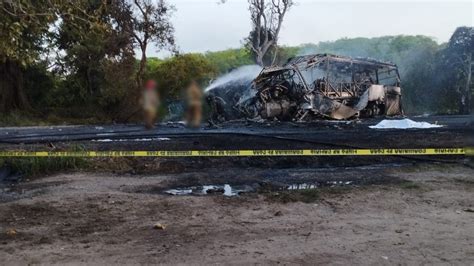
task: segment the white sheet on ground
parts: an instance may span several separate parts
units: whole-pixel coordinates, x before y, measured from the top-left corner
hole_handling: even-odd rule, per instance
[[[370,128],[375,129],[387,129],[391,128],[398,129],[419,128],[438,128],[443,126],[441,125],[431,124],[427,122],[418,122],[408,119],[404,119],[400,120],[383,120],[376,125],[372,126],[369,126]]]

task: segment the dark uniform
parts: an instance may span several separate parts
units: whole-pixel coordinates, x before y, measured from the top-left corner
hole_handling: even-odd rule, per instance
[[[226,119],[226,115],[225,110],[226,102],[220,97],[213,95],[207,95],[206,100],[211,109],[211,121],[215,123],[224,122]]]

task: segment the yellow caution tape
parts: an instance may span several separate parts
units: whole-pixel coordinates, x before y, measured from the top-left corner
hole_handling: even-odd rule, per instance
[[[286,150],[196,150],[174,151],[167,150],[157,151],[53,151],[49,152],[45,151],[0,151],[0,157],[217,157],[260,156],[386,156],[409,155],[466,155],[470,156],[474,155],[474,148],[421,148],[417,149],[308,149]]]
[[[469,147],[464,149],[465,151],[465,155],[468,156],[474,156],[474,147]]]

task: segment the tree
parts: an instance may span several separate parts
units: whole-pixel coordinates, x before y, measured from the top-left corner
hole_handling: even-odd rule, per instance
[[[167,48],[171,50],[175,50],[174,29],[171,23],[170,17],[174,9],[174,7],[163,0],[157,0],[155,3],[150,0],[120,0],[121,4],[117,5],[120,16],[118,16],[117,23],[121,25],[132,37],[136,46],[140,49],[140,61],[136,75],[136,85],[139,90],[143,83],[143,77],[145,73],[147,62],[147,56],[146,54],[148,46],[153,42],[158,49]]]
[[[36,60],[39,54],[42,49],[41,44],[48,31],[48,26],[55,18],[51,16],[39,16],[31,15],[41,12],[43,1],[31,2],[27,1],[21,4],[10,1],[2,1],[0,4],[0,69],[1,76],[0,81],[0,112],[4,113],[16,109],[27,109],[30,107],[23,88],[23,68]]]
[[[249,50],[244,48],[237,49],[227,49],[222,51],[210,52],[205,52],[205,57],[209,60],[210,64],[216,67],[218,74],[223,74],[241,66],[254,64],[252,56]]]
[[[473,80],[472,82],[474,43],[474,27],[458,27],[455,31],[450,39],[446,48],[443,52],[444,62],[446,69],[450,74],[450,83],[448,87],[453,87],[459,96],[459,113],[464,114],[468,114],[471,110],[472,106],[472,92]]]
[[[87,101],[92,102],[103,95],[106,81],[106,67],[116,68],[112,64],[117,64],[128,70],[128,66],[123,64],[130,62],[127,58],[133,58],[134,54],[132,37],[115,23],[112,22],[116,17],[114,10],[115,1],[105,4],[100,0],[89,0],[80,3],[80,8],[90,14],[94,14],[94,21],[80,21],[61,14],[61,22],[58,27],[58,31],[55,41],[56,46],[61,52],[58,58],[60,65],[59,72],[63,73],[68,81],[69,85],[64,88],[74,97],[75,103],[82,104]],[[74,16],[88,19],[80,12],[76,11]],[[114,81],[117,83],[123,80],[119,78]]]
[[[264,65],[264,57],[271,48],[276,48],[279,34],[281,29],[285,14],[295,3],[291,0],[248,0],[252,24],[252,30],[248,38],[248,43],[250,48],[255,54],[256,63],[262,66]]]
[[[165,94],[167,98],[173,98],[175,99],[180,98],[183,89],[193,80],[197,82],[201,85],[206,85],[210,80],[216,76],[216,67],[210,63],[210,62],[203,54],[180,54],[182,55],[177,55],[170,58],[157,65],[156,69],[151,70],[150,76],[156,79],[163,94]]]
[[[0,6],[0,73],[2,73],[0,81],[0,112],[6,112],[17,109],[29,109],[30,105],[23,89],[24,82],[23,77],[23,73],[26,67],[30,66],[39,60],[41,55],[47,55],[50,49],[52,40],[55,36],[54,31],[54,26],[60,16],[74,21],[71,25],[77,22],[85,22],[90,23],[94,21],[94,15],[81,8],[81,4],[86,0],[76,1],[50,0],[31,0],[11,1],[1,1]],[[82,16],[76,16],[79,12]],[[100,1],[101,4],[106,2]]]

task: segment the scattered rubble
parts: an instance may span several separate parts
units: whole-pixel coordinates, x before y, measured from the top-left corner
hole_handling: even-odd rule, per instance
[[[186,188],[169,189],[163,192],[172,195],[202,195],[221,194],[225,196],[235,196],[243,192],[247,192],[251,191],[251,188],[245,187],[233,187],[228,184],[222,185],[209,185],[197,186]]]

